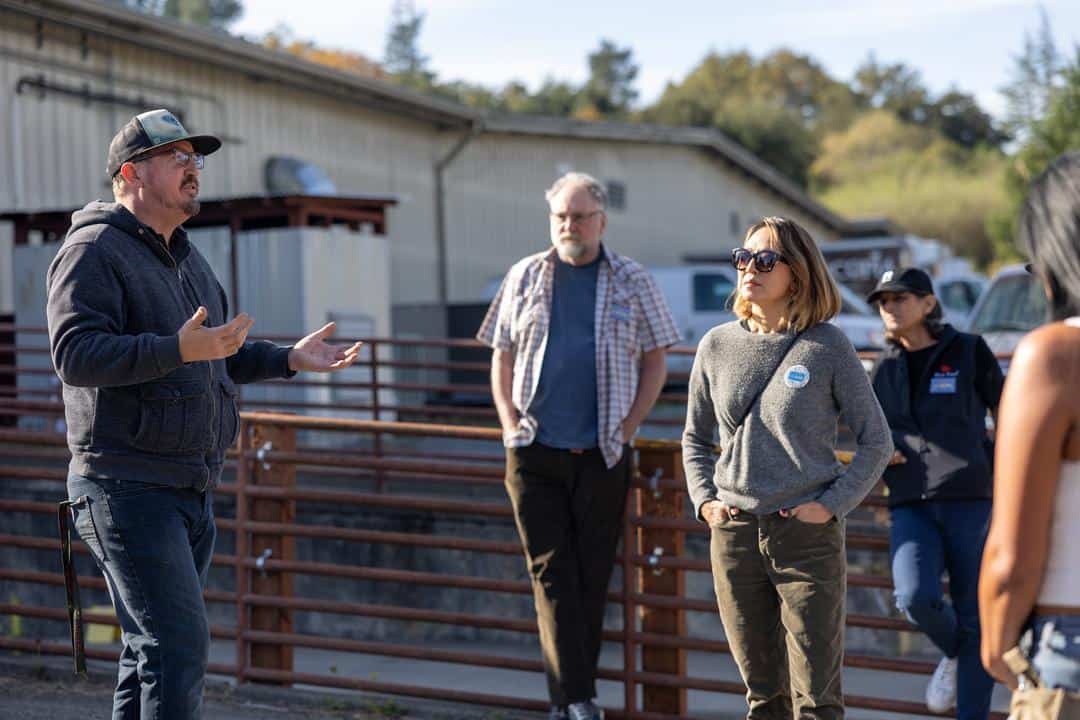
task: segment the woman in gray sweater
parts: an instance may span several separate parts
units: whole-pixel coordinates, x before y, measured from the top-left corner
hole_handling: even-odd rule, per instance
[[[720,615],[731,650],[747,688],[748,718],[808,717],[843,718],[841,681],[846,585],[844,517],[856,507],[880,477],[893,452],[889,430],[865,372],[845,334],[827,322],[840,308],[839,292],[815,243],[804,228],[787,219],[769,216],[748,229],[744,248],[733,250],[733,263],[740,273],[733,307],[738,320],[714,328],[700,342],[690,379],[687,421],[682,441],[686,479],[696,515],[711,527],[711,561]],[[836,459],[837,427],[841,414],[853,432],[858,448],[846,467]],[[717,433],[722,454],[716,456]]]

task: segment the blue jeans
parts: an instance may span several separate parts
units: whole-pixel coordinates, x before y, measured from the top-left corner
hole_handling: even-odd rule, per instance
[[[994,682],[981,665],[977,592],[979,568],[989,524],[991,505],[990,500],[941,500],[905,504],[891,509],[891,559],[896,605],[948,658],[958,658],[957,691],[957,717],[961,720],[984,720],[988,716]],[[951,603],[943,597],[941,578],[944,571],[948,573]]]
[[[77,532],[89,547],[104,576],[121,626],[122,643],[117,684],[114,695],[113,720],[191,720],[201,718],[202,693],[210,645],[209,625],[202,593],[207,578],[216,534],[210,493],[137,482],[94,479],[70,474],[67,485]]]
[[[1050,688],[1060,688],[1075,692],[1080,692],[1080,615],[1058,615],[1056,616],[1037,616],[1032,619],[1029,630],[1022,639],[1021,646],[1030,660],[1042,686]]]

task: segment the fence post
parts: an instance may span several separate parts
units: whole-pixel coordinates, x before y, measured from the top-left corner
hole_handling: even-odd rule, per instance
[[[255,451],[265,450],[269,453],[265,460],[256,458],[251,465],[250,484],[256,486],[271,486],[292,489],[296,483],[296,468],[293,464],[273,462],[273,452],[296,452],[296,428],[256,425],[252,429],[252,446]],[[290,561],[295,560],[295,537],[288,535],[252,533],[249,545],[249,556],[257,559]],[[273,643],[252,642],[250,646],[250,664],[252,668],[293,671],[293,646]],[[253,522],[294,523],[296,515],[295,499],[254,498],[249,503],[249,517]],[[291,573],[257,568],[251,572],[251,587],[254,594],[285,598],[293,597],[293,578]],[[249,613],[252,630],[282,633],[291,633],[293,629],[293,613],[291,609],[254,606]]]
[[[634,532],[637,516],[637,502],[636,493],[633,489],[627,496],[624,518],[622,550],[622,600],[624,711],[630,718],[637,709],[637,688],[634,676],[637,668],[637,649],[635,636],[638,631],[637,624],[638,615],[635,600],[639,574],[634,564],[636,545]]]
[[[668,441],[638,441],[638,472],[646,487],[637,488],[637,513],[639,517],[684,518],[684,491],[685,482],[679,444]],[[638,554],[643,557],[669,558],[682,556],[685,548],[684,531],[638,528]],[[650,646],[647,640],[641,643],[642,670],[646,673],[656,673],[684,677],[687,673],[686,649]],[[646,595],[685,597],[685,573],[681,569],[657,567],[643,567],[639,573],[641,592]],[[683,687],[655,686],[643,683],[643,710],[683,717],[687,714],[687,690]],[[656,608],[643,604],[641,610],[642,633],[686,637],[686,613],[683,609]],[[662,487],[673,482],[680,487],[676,488]]]
[[[235,541],[236,572],[235,587],[237,599],[236,680],[241,683],[245,682],[247,670],[249,666],[249,649],[248,642],[244,634],[250,629],[250,618],[248,605],[245,598],[251,592],[251,571],[247,568],[245,563],[250,554],[247,529],[248,517],[248,504],[247,491],[251,470],[251,463],[246,456],[250,446],[249,434],[252,428],[242,417],[237,444],[235,512],[236,528],[234,533]]]
[[[379,422],[381,409],[380,396],[379,363],[379,345],[376,339],[367,340],[370,356],[370,369],[372,401],[372,419]],[[378,460],[383,459],[383,434],[376,430],[373,434],[373,445],[374,457]],[[375,487],[376,493],[382,494],[385,489],[385,472],[381,469],[375,469]]]

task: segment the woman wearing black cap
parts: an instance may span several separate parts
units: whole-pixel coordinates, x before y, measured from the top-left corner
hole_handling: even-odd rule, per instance
[[[987,410],[996,412],[1003,383],[1003,374],[992,352],[980,336],[959,332],[942,322],[942,311],[928,275],[918,268],[887,271],[867,301],[878,304],[888,342],[871,373],[873,386],[890,426],[897,454],[884,476],[889,492],[891,561],[897,607],[945,653],[926,690],[926,702],[930,710],[943,713],[955,705],[958,719],[985,719],[989,711],[993,682],[980,663],[977,591],[979,565],[991,513],[992,473],[986,427]],[[941,573],[948,572],[950,601],[943,599]]]

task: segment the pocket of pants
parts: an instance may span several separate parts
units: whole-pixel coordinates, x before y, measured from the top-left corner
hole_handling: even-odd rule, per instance
[[[87,495],[82,495],[70,505],[72,515],[73,525],[78,535],[87,544],[96,560],[102,562],[106,561],[103,542],[98,530],[99,520],[95,519],[92,506],[97,504],[96,500]]]

